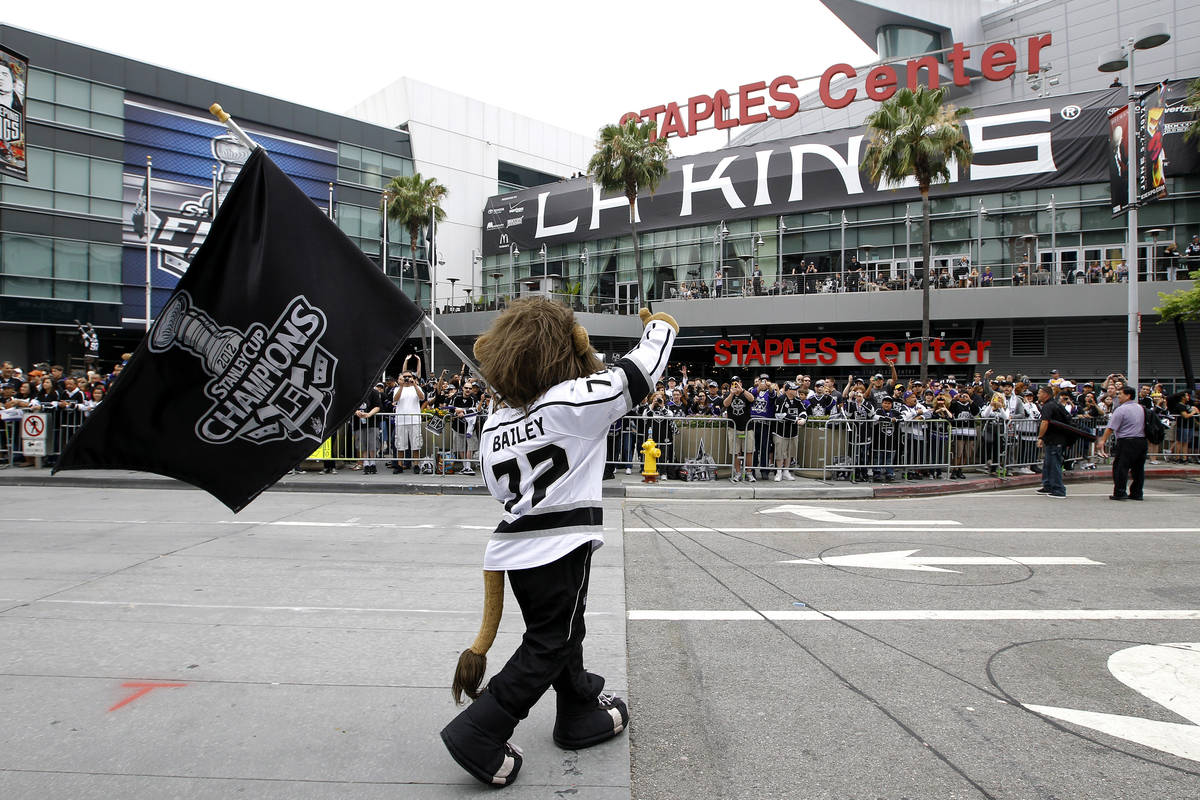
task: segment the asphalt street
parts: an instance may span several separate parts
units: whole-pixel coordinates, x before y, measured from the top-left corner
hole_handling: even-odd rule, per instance
[[[606,500],[607,545],[595,557],[588,609],[587,663],[631,702],[630,734],[586,751],[562,751],[552,743],[553,699],[543,700],[513,738],[527,755],[520,779],[503,796],[559,798],[1119,798],[1200,797],[1200,558],[1200,483],[1163,479],[1150,484],[1145,503],[1112,503],[1101,484],[1073,486],[1066,501],[1039,497],[1030,490],[894,500]],[[488,497],[268,492],[237,517],[195,490],[7,485],[0,493],[0,789],[1,798],[444,798],[487,793],[445,755],[436,733],[457,712],[447,687],[455,660],[480,625],[482,549],[499,509]],[[490,662],[494,671],[515,647],[523,628],[512,594]]]
[[[437,733],[457,712],[448,687],[458,655],[476,636],[482,613],[482,553],[500,507],[489,498],[267,493],[236,517],[210,497],[196,490],[6,487],[0,493],[0,796],[5,800],[161,800],[167,798],[306,800],[313,798],[460,798],[490,792],[449,759]],[[518,782],[503,793],[512,798],[630,798],[627,736],[581,752],[561,750],[552,743],[553,697],[540,702],[512,739],[527,754]],[[608,678],[608,688],[627,694],[622,546],[617,506],[612,507],[612,541],[594,560],[587,618],[589,666]],[[515,650],[524,625],[510,592],[499,635],[489,655],[493,671]]]
[[[690,786],[689,795],[729,798],[1115,798],[1200,797],[1200,517],[1200,485],[1183,480],[1155,483],[1143,503],[1109,501],[1101,484],[1073,488],[1066,501],[1037,496],[1032,489],[942,498],[804,503],[626,501],[625,528],[631,707],[639,711],[631,742],[635,798],[679,798],[679,786]]]

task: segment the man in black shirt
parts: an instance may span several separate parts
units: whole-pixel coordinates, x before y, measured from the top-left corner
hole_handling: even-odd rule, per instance
[[[383,405],[382,391],[385,385],[380,381],[365,397],[355,412],[356,424],[356,438],[364,474],[377,474],[377,467],[374,460],[378,450],[380,438],[377,416]]]
[[[1070,425],[1071,419],[1068,413],[1053,396],[1052,388],[1044,386],[1039,389],[1038,398],[1041,405],[1041,419],[1038,435],[1037,446],[1043,449],[1042,487],[1038,493],[1057,498],[1066,498],[1066,490],[1062,475],[1063,458],[1068,440],[1067,434],[1062,430],[1051,423]]]
[[[894,465],[897,457],[899,436],[899,423],[903,415],[894,408],[894,399],[889,396],[884,396],[876,413],[876,421],[873,434],[876,463],[883,466],[874,470],[874,477],[885,483],[893,482],[895,475]]]
[[[752,463],[755,446],[754,437],[754,430],[748,427],[751,416],[751,406],[755,399],[754,395],[743,388],[739,377],[731,378],[730,391],[722,402],[727,416],[733,424],[729,431],[729,448],[733,457],[733,471],[731,482],[739,482],[744,478],[749,482],[756,482],[753,472],[743,468]]]
[[[797,383],[790,381],[785,384],[782,396],[777,398],[774,411],[776,421],[773,436],[776,469],[774,481],[796,480],[789,469],[790,463],[797,455],[798,433],[798,425],[803,425],[807,417],[805,404],[798,394],[799,387]]]

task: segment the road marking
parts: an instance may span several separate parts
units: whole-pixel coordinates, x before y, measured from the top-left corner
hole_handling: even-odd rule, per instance
[[[225,610],[280,611],[301,613],[330,612],[462,615],[479,616],[479,610],[450,610],[371,607],[282,606],[176,603],[158,602],[82,600],[52,599],[40,601],[5,601],[9,602],[26,602],[39,605],[65,604],[72,605],[107,606],[126,608],[171,608]],[[614,612],[595,612],[587,611],[584,616],[611,616]],[[10,620],[24,619],[18,615],[3,618]]]
[[[816,559],[800,559],[780,561],[785,564],[801,564],[880,569],[958,573],[958,570],[944,569],[936,565],[1075,565],[1103,565],[1103,563],[1082,557],[974,556],[952,556],[948,557],[914,556],[918,549],[892,551],[824,557]]]
[[[170,525],[177,524],[200,525],[235,525],[291,527],[314,527],[410,530],[445,529],[494,531],[495,525],[466,525],[405,524],[382,522],[377,523],[349,521],[340,522],[326,521],[282,520],[269,521],[239,520],[122,520],[102,519],[99,524],[110,525]],[[0,518],[0,522],[27,523],[46,522],[51,520],[40,518]],[[615,531],[615,528],[605,528],[606,531]]]
[[[848,516],[838,511],[843,511],[850,514],[886,515],[892,512],[858,509],[842,509],[834,511],[824,507],[788,504],[759,510],[759,514],[781,514],[788,513],[818,522],[863,525],[878,524],[879,520],[870,520],[859,517]],[[887,524],[895,526],[957,526],[962,523],[952,520],[914,520],[888,519]]]
[[[180,688],[188,685],[184,683],[156,683],[134,682],[127,682],[122,684],[122,688],[137,688],[138,691],[109,708],[108,711],[112,712],[132,702],[157,688]]]
[[[1186,724],[1090,711],[1026,704],[1026,708],[1038,713],[1188,759],[1200,761],[1200,642],[1183,642],[1158,645],[1140,645],[1118,651],[1109,657],[1107,667],[1117,679],[1144,696],[1190,722]]]
[[[664,525],[655,527],[624,527],[624,533],[669,533],[674,532],[691,533],[792,533],[838,532],[845,533],[888,532],[916,532],[905,528],[880,525],[873,527],[856,527],[851,529],[844,526],[810,527],[677,527]],[[1157,527],[1137,528],[1114,527],[1110,528],[1061,526],[1057,527],[978,527],[965,525],[952,531],[957,534],[972,532],[995,533],[1115,533],[1120,534],[1143,533],[1149,534],[1180,533],[1192,534],[1200,532],[1200,528],[1192,527],[1166,528]]]
[[[631,610],[626,613],[630,621],[667,621],[676,620],[699,621],[749,620],[806,621],[822,622],[831,621],[1076,621],[1105,620],[1200,620],[1200,609],[1166,610],[1148,609],[1114,610],[1054,609],[1013,610],[997,609],[834,610],[816,611],[812,609],[748,610],[738,611],[708,610]]]

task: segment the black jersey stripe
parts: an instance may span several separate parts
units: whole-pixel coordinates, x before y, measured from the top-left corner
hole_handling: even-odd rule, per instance
[[[650,374],[659,374],[659,369],[667,350],[671,343],[671,333],[668,331],[666,338],[660,347],[658,358],[656,360],[654,365],[650,371]],[[655,322],[651,322],[651,326],[655,325]],[[667,325],[664,321],[663,325]]]
[[[511,523],[502,521],[495,530],[495,534],[513,534],[533,532],[567,527],[588,526],[603,526],[603,509],[599,506],[589,506],[561,511],[523,516]]]
[[[614,363],[613,368],[622,370],[625,374],[631,403],[638,402],[650,394],[651,386],[648,377],[637,363],[631,359],[623,357]]]

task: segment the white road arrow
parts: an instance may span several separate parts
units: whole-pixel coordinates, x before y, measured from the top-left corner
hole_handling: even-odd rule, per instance
[[[1102,563],[1083,557],[969,556],[936,557],[932,556],[913,556],[917,549],[834,556],[817,559],[801,559],[782,561],[778,563],[805,564],[881,569],[941,572],[959,572],[959,570],[944,569],[935,565],[1010,565],[1014,564],[1029,565],[1103,565]]]
[[[849,516],[822,507],[799,505],[783,505],[762,510],[758,513],[769,514],[781,514],[788,513],[818,522],[880,526],[881,520]],[[953,520],[910,520],[888,519],[881,523],[888,526],[956,526],[962,524]],[[886,515],[891,512],[854,509],[841,509],[847,513],[863,515]]]
[[[1131,688],[1190,722],[1186,724],[1089,711],[1026,704],[1025,707],[1037,713],[1192,760],[1200,761],[1200,642],[1139,645],[1116,652],[1108,659],[1108,668],[1116,678]]]

